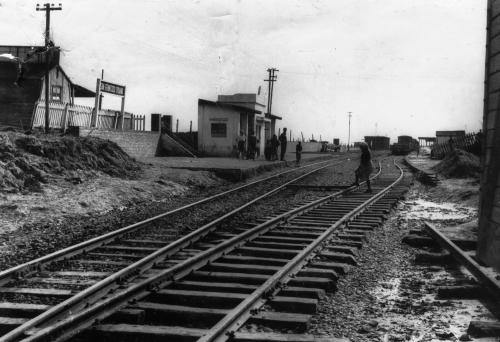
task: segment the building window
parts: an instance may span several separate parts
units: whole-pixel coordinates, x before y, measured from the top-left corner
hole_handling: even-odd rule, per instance
[[[227,124],[225,123],[211,123],[211,137],[222,138],[228,137],[227,136]]]
[[[60,102],[62,101],[62,86],[53,85],[51,89],[51,101]]]

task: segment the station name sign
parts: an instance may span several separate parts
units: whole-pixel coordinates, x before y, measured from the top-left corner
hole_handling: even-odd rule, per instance
[[[110,93],[115,95],[124,96],[125,96],[125,86],[123,86],[111,83],[105,81],[101,81],[100,86],[100,91]]]

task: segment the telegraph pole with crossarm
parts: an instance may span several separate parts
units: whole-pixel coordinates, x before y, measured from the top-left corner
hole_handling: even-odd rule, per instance
[[[267,112],[268,114],[272,114],[272,101],[274,86],[274,82],[278,81],[277,80],[277,75],[274,73],[279,71],[279,70],[275,68],[269,68],[267,70],[269,74],[268,79],[263,81],[268,82],[268,101]]]
[[[46,3],[42,6],[39,5],[41,4],[37,4],[36,9],[38,11],[45,11],[46,18],[45,39],[46,60],[45,79],[45,133],[48,133],[50,124],[49,119],[50,112],[49,97],[49,74],[50,70],[49,57],[49,51],[51,43],[50,38],[50,15],[51,11],[62,10],[62,5],[54,6],[54,4]]]

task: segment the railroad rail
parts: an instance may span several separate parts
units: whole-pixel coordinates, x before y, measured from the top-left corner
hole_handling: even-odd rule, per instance
[[[54,307],[3,336],[0,341],[64,341],[90,327],[79,339],[133,340],[220,341],[229,339],[237,341],[268,341],[270,337],[236,331],[248,321],[255,320],[269,324],[303,323],[306,316],[297,314],[297,310],[311,310],[320,292],[334,288],[336,279],[351,265],[355,264],[356,248],[361,247],[365,234],[381,223],[391,208],[407,189],[407,184],[399,185],[403,179],[403,170],[396,163],[383,173],[380,166],[373,194],[362,193],[354,187],[337,191],[251,225],[214,230],[205,226],[200,228],[201,234],[195,240],[183,239],[168,251],[156,251],[126,268],[126,272],[109,276],[85,295],[77,295]],[[293,336],[272,337],[277,341],[293,341]],[[121,284],[121,288],[109,286],[106,281]],[[264,310],[268,306],[279,312]],[[302,336],[300,341],[310,341]],[[312,171],[300,177],[307,177]]]
[[[490,293],[496,300],[500,300],[500,280],[496,279],[487,269],[487,268],[480,265],[477,261],[473,259],[472,255],[475,255],[475,249],[472,254],[468,253],[461,248],[454,242],[437,229],[431,222],[425,221],[424,224],[425,231],[432,238],[445,250],[450,253],[453,258],[460,264],[464,266]]]
[[[424,221],[424,229],[411,231],[408,239],[410,246],[419,247],[426,249],[415,256],[415,261],[419,263],[445,265],[456,264],[464,267],[457,268],[452,277],[455,278],[455,283],[436,286],[436,298],[449,301],[477,300],[476,311],[482,306],[484,311],[490,311],[490,317],[483,314],[477,315],[475,320],[470,320],[466,336],[469,341],[471,336],[475,338],[498,339],[500,335],[500,319],[499,315],[500,291],[500,281],[492,269],[481,265],[475,257],[476,253],[476,246],[475,241],[460,238],[455,235],[448,236],[430,222]]]
[[[52,305],[24,303],[0,303],[0,316],[8,315],[13,317],[0,317],[0,332],[7,333],[0,340],[7,341],[23,335],[23,331],[49,319],[57,319],[62,312],[70,308],[74,311],[81,308],[72,305],[83,300],[87,303],[132,277],[137,276],[157,262],[200,239],[214,229],[217,224],[254,203],[268,197],[285,188],[289,185],[314,173],[336,164],[330,160],[308,165],[279,173],[209,197],[151,218],[69,247],[4,271],[0,272],[0,294],[16,297],[16,302],[25,297],[31,301],[39,302],[36,297],[49,297]],[[197,206],[286,174],[312,166],[316,168],[285,183],[218,218],[178,240],[171,242],[162,237],[147,235],[140,236],[140,231],[148,230],[149,225],[174,214],[185,211]],[[85,288],[78,293],[73,295],[72,287]],[[95,265],[103,269],[95,272]],[[114,270],[118,268],[119,272],[109,272],[110,268]],[[61,290],[60,285],[69,287]],[[25,319],[36,315],[31,319]]]

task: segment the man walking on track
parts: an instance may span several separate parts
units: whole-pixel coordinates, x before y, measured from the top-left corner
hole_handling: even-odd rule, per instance
[[[287,142],[287,135],[286,137],[287,128],[283,128],[283,132],[279,137],[279,141],[281,146],[280,155],[280,160],[282,161],[286,160],[284,158],[286,152]]]

